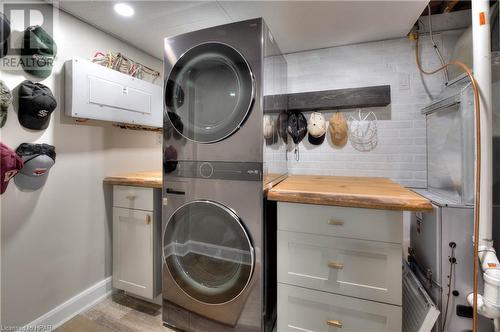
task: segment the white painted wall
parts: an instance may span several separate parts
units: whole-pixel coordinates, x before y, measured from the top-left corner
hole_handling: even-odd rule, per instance
[[[362,111],[374,111],[379,119],[378,124],[379,141],[376,149],[370,152],[359,152],[353,148],[349,142],[342,148],[335,147],[327,140],[320,146],[310,145],[306,137],[300,144],[300,161],[295,161],[293,153],[289,153],[288,171],[293,174],[313,174],[359,176],[379,176],[391,178],[403,185],[413,187],[426,187],[426,140],[425,117],[420,114],[420,109],[431,101],[431,95],[437,96],[443,87],[442,74],[422,77],[416,66],[414,49],[415,43],[405,38],[396,39],[315,50],[290,54],[286,55],[288,66],[288,89],[289,93],[381,85],[391,85],[392,102],[388,107],[368,109]],[[456,42],[462,31],[449,31],[437,34],[433,37],[441,50],[445,59],[449,59]],[[439,64],[438,58],[431,47],[428,36],[422,36],[421,41],[421,55],[424,68],[437,68]],[[356,110],[347,110],[345,115],[356,113]],[[333,113],[326,113],[324,118],[329,119]]]
[[[123,52],[132,58],[161,71],[162,62],[64,13],[60,13],[55,29],[55,39],[59,47],[58,59],[52,75],[41,82],[51,88],[58,101],[59,106],[53,114],[49,128],[43,131],[29,131],[19,125],[14,107],[10,109],[8,121],[5,127],[1,129],[0,140],[14,149],[22,142],[48,143],[55,145],[57,154],[56,165],[51,169],[47,184],[40,190],[30,193],[20,191],[11,180],[7,190],[1,197],[1,316],[3,325],[23,325],[32,321],[84,290],[111,275],[111,232],[110,191],[102,185],[103,178],[108,175],[126,172],[161,169],[161,149],[157,134],[118,129],[104,122],[93,122],[78,124],[64,115],[64,77],[62,69],[64,61],[74,56],[91,58],[97,50],[105,51],[112,50]],[[4,70],[0,76],[12,89],[26,79],[38,80],[22,72],[12,72]]]
[[[50,143],[56,146],[57,160],[43,189],[33,193],[21,192],[12,182],[0,201],[1,227],[1,316],[3,325],[23,325],[34,320],[70,298],[111,275],[111,229],[110,192],[101,184],[105,175],[144,170],[156,170],[161,168],[161,148],[156,134],[121,130],[101,122],[78,124],[64,115],[63,76],[62,68],[64,61],[74,56],[91,58],[96,50],[118,50],[160,71],[162,62],[62,12],[56,27],[55,38],[59,46],[58,60],[53,75],[42,82],[52,88],[60,106],[53,115],[49,128],[44,131],[29,131],[19,125],[14,108],[10,110],[8,122],[1,130],[0,140],[15,149],[22,142]],[[304,173],[349,175],[387,176],[403,184],[418,187],[425,186],[425,131],[424,120],[419,111],[430,99],[415,66],[412,43],[405,39],[392,40],[288,54],[288,92],[298,92],[386,84],[391,84],[393,102],[389,107],[375,110],[382,120],[379,122],[380,142],[376,150],[369,153],[356,152],[349,144],[342,149],[337,149],[326,143],[319,147],[310,147],[306,138],[301,145],[301,161],[293,161],[293,154],[289,154],[289,166],[292,173]],[[447,59],[459,32],[447,32],[435,37]],[[35,79],[22,72],[1,71],[1,77],[12,89],[26,78]],[[423,59],[426,67],[437,67],[437,60],[424,37]],[[441,75],[426,80],[430,93],[437,94],[441,86]]]

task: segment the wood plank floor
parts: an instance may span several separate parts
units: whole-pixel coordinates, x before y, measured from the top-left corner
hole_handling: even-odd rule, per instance
[[[127,295],[122,292],[118,292],[98,303],[86,311],[76,316],[54,331],[61,332],[143,332],[149,331],[154,332],[174,332],[162,325],[162,317],[161,306],[137,299]]]

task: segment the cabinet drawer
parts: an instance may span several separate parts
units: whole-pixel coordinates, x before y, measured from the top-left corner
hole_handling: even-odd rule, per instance
[[[277,266],[279,282],[340,294],[399,305],[402,303],[402,274],[401,269],[402,247],[398,244],[341,238],[283,231],[278,231],[278,262]]]
[[[278,229],[283,230],[301,232],[316,234],[369,240],[387,242],[402,243],[403,233],[403,212],[395,211],[339,207],[335,206],[315,205],[278,202]]]
[[[152,211],[154,203],[153,192],[153,188],[147,188],[128,186],[123,186],[115,185],[113,188],[113,206],[118,207],[134,209],[138,209]]]
[[[334,331],[351,332],[400,332],[402,328],[402,311],[401,307],[321,292],[288,285],[278,284],[278,301],[277,332],[301,331],[320,332]]]

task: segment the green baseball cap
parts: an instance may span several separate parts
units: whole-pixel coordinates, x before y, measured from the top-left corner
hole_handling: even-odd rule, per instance
[[[12,96],[11,92],[5,83],[1,80],[0,81],[0,128],[4,126],[6,122],[8,109],[12,101]]]
[[[48,77],[51,73],[56,54],[57,54],[57,45],[51,36],[40,26],[29,26],[24,32],[23,43],[21,51],[21,64],[26,72],[37,77],[42,78]]]

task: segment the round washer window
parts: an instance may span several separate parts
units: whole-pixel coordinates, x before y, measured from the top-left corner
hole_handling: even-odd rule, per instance
[[[181,56],[172,69],[165,85],[165,104],[167,108],[167,114],[174,128],[182,135],[188,139],[202,143],[212,143],[222,140],[235,132],[245,120],[252,107],[254,98],[254,81],[252,72],[245,58],[235,49],[225,44],[212,42],[199,45],[191,49]]]
[[[195,201],[185,205],[177,210],[169,220],[164,233],[163,246],[164,261],[173,279],[182,290],[193,298],[201,302],[211,304],[220,304],[228,302],[235,298],[245,289],[251,278],[254,266],[254,252],[248,236],[240,220],[233,211],[218,203],[209,201]]]

